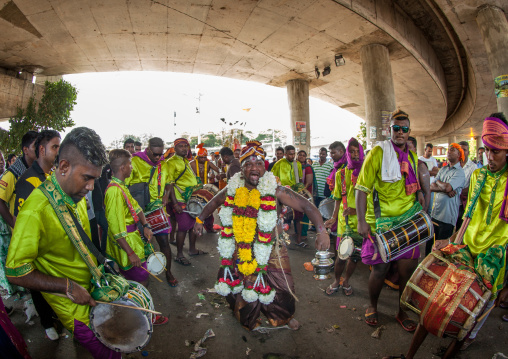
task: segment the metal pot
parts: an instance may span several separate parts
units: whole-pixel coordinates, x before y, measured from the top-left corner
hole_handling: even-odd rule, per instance
[[[333,256],[333,252],[323,251],[317,251],[315,258],[311,262],[314,268],[314,278],[318,280],[324,280],[330,277],[329,273],[332,271],[334,265]]]

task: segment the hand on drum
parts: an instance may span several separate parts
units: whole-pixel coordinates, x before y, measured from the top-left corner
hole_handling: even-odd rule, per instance
[[[358,225],[357,230],[358,228],[358,234],[360,234],[363,238],[367,238],[369,236],[370,232],[370,227],[364,219],[363,220],[359,218],[358,219]]]
[[[166,206],[169,202],[169,192],[167,192],[162,198],[162,206],[165,207],[166,207]]]
[[[141,267],[141,263],[142,265],[140,258],[136,255],[138,254],[133,253],[128,257],[132,265],[136,267]]]
[[[183,210],[179,204],[178,203],[174,203],[176,204],[173,204],[173,208],[174,212],[179,213],[177,214],[181,214]]]
[[[194,232],[197,236],[201,236],[203,232],[203,224],[201,223],[196,222],[194,226]]]
[[[315,246],[317,250],[321,251],[328,250],[330,246],[330,239],[329,235],[326,231],[322,230],[316,237]]]
[[[75,282],[72,282],[72,285],[70,291],[67,295],[69,298],[69,294],[72,298],[71,301],[77,304],[84,305],[96,306],[97,303],[95,301],[91,296],[89,292],[83,287]]]
[[[329,219],[324,223],[326,229],[327,228],[331,228],[335,223],[337,219],[334,217],[333,217]]]
[[[356,215],[356,208],[348,207],[348,209],[347,207],[345,211],[344,209],[343,215],[344,217],[347,216]]]
[[[153,235],[153,233],[151,229],[146,227],[144,227],[143,230],[143,234],[145,238],[146,238],[148,242],[150,242]]]
[[[449,240],[436,240],[435,242],[432,250],[435,251],[440,250],[445,247],[449,244]]]
[[[504,287],[499,293],[499,294],[496,300],[495,305],[499,307],[500,303],[508,303],[508,287]]]

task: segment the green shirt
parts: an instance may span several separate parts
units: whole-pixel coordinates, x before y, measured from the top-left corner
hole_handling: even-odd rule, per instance
[[[89,291],[91,290],[91,273],[75,247],[67,235],[48,199],[38,187],[32,193],[19,212],[13,232],[6,263],[6,273],[8,277],[21,277],[30,273],[35,269],[50,276],[62,278],[68,278],[82,286]],[[60,297],[43,292],[43,296],[53,309],[65,327],[71,332],[74,327],[74,318],[88,325],[90,306],[76,304],[66,297]],[[59,185],[54,181],[56,189],[63,198],[69,208],[79,220],[86,233],[90,236],[90,227],[87,212],[87,206],[84,198],[76,205],[69,196],[65,194]],[[95,257],[90,255],[96,263]],[[51,181],[50,177],[47,181]]]
[[[15,186],[17,182],[17,178],[15,176],[12,172],[7,170],[3,174],[0,178],[0,198],[8,205],[10,213],[14,216],[15,200]]]
[[[281,185],[286,186],[294,186],[297,182],[295,176],[293,165],[294,162],[290,162],[285,158],[280,159],[282,160],[277,161],[274,165],[271,170],[274,175],[280,179]],[[297,164],[298,172],[300,180],[303,178],[303,173],[301,163],[295,160]]]
[[[116,186],[111,186],[107,189],[104,200],[106,217],[108,224],[108,237],[106,251],[107,257],[115,261],[122,270],[129,270],[132,266],[127,254],[120,246],[117,240],[121,238],[125,238],[127,242],[138,257],[144,262],[145,257],[144,248],[144,243],[138,230],[127,234],[127,226],[136,224],[135,223],[121,190],[125,193],[136,213],[140,213],[142,210],[135,199],[131,195],[124,182],[112,176],[111,182],[119,185],[121,189]]]
[[[180,191],[184,192],[186,188],[194,186],[198,184],[195,174],[191,168],[187,159],[182,157],[176,154],[164,162],[165,166],[168,173],[168,183],[175,184],[174,188],[176,199],[180,202],[184,202]]]
[[[343,170],[337,170],[335,178],[335,186],[333,191],[332,196],[335,200],[340,201],[340,205],[339,209],[337,227],[337,232],[339,235],[345,232],[346,220],[345,216],[343,215],[344,209],[342,198],[342,186],[341,171]],[[351,180],[351,176],[354,170],[346,169],[345,170],[346,193],[347,199],[347,206],[352,208],[356,208],[355,199],[355,188]],[[348,223],[353,232],[357,232],[357,215],[348,215]]]
[[[412,207],[416,199],[415,194],[410,195],[406,195],[405,186],[405,177],[403,174],[400,180],[394,183],[384,182],[381,179],[381,171],[383,156],[383,149],[379,146],[377,146],[370,151],[365,160],[359,175],[355,189],[371,194],[374,188],[378,191],[381,214],[382,217],[393,217],[402,215]],[[376,220],[374,212],[373,200],[368,199],[367,206],[366,220],[374,234],[376,228],[375,223]],[[413,168],[416,176],[418,179],[417,171],[417,167],[412,161],[409,155],[411,165]],[[418,157],[413,153],[413,159]]]
[[[141,158],[137,156],[134,156],[131,161],[132,165],[132,171],[130,177],[125,180],[125,185],[130,186],[137,183],[148,183],[153,166],[151,165]],[[150,202],[152,202],[158,199],[161,199],[164,194],[164,187],[168,182],[167,171],[166,166],[162,163],[160,167],[161,183],[161,187],[159,192],[158,183],[158,175],[159,171],[156,169],[149,184]]]

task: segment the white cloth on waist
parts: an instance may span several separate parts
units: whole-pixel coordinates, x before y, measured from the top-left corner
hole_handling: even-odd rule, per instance
[[[400,166],[397,154],[394,149],[390,139],[376,143],[381,147],[383,151],[383,157],[381,171],[381,178],[383,182],[394,183],[398,181],[402,178]]]

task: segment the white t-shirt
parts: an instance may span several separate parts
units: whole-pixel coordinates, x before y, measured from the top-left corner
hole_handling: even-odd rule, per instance
[[[428,159],[423,156],[420,156],[419,159],[420,160],[426,163],[427,166],[429,171],[431,171],[434,167],[438,167],[438,163],[436,159],[433,157],[432,156],[429,158]],[[434,183],[435,182],[435,178],[436,177],[432,176],[430,178],[430,183]]]

